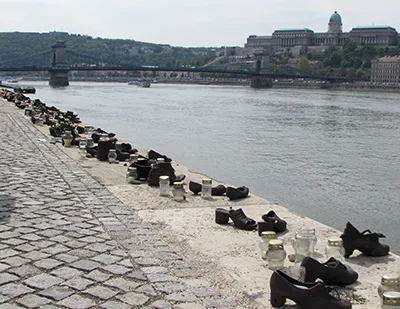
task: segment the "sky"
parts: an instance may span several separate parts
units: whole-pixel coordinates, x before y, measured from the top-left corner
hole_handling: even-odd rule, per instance
[[[198,47],[243,46],[249,35],[270,35],[277,28],[307,27],[319,33],[327,30],[329,17],[336,9],[342,18],[344,31],[350,31],[353,27],[371,25],[389,25],[400,31],[400,20],[397,15],[400,10],[400,1],[394,0],[369,1],[365,0],[339,0],[333,1],[321,0],[194,0],[69,0],[0,0],[1,13],[0,24],[0,32],[38,32],[63,31],[76,34],[89,35],[93,37],[132,39],[139,41],[188,47]]]

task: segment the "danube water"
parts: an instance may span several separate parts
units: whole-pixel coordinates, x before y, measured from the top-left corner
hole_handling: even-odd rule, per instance
[[[381,241],[388,243],[394,252],[400,253],[400,95],[393,93],[353,92],[323,90],[281,89],[255,90],[248,87],[197,85],[178,85],[154,84],[149,88],[142,88],[121,83],[72,83],[69,87],[61,89],[50,88],[45,82],[31,82],[38,91],[35,96],[47,104],[78,113],[84,122],[112,132],[135,145],[155,150],[171,157],[176,161],[224,182],[237,186],[247,185],[251,192],[273,202],[284,205],[294,212],[310,217],[342,231],[348,220],[361,231],[368,229],[374,232],[380,232],[388,237]]]

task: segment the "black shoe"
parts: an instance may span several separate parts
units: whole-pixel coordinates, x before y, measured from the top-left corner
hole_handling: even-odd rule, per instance
[[[153,150],[149,150],[148,153],[148,158],[151,160],[157,160],[157,158],[163,158],[166,163],[167,161],[167,163],[172,161],[171,159],[166,156],[159,153]]]
[[[227,187],[226,192],[226,196],[231,200],[235,200],[247,197],[249,193],[249,189],[247,187],[243,186],[236,188],[231,187]]]
[[[313,258],[308,256],[304,258],[301,264],[305,269],[305,282],[314,282],[318,279],[322,280],[328,285],[340,285],[338,286],[348,285],[352,284],[357,281],[358,277],[358,273],[349,267],[344,265],[339,261],[332,257],[326,262],[322,264]]]
[[[222,185],[218,185],[218,186],[212,188],[211,196],[222,196],[226,191],[226,187]],[[201,192],[202,190],[202,186],[201,184],[196,182],[190,181],[189,184],[189,190],[193,192],[195,195]]]
[[[257,224],[258,226],[258,235],[261,237],[262,232],[267,231],[275,231],[274,228],[274,223],[272,222],[259,221]]]
[[[345,229],[343,234],[340,236],[343,240],[343,246],[345,249],[345,257],[348,258],[356,249],[362,252],[365,256],[377,257],[384,256],[388,254],[390,249],[388,245],[379,243],[379,238],[385,238],[384,234],[378,233],[373,233],[372,234],[370,230],[366,230],[361,233],[349,222],[348,222]]]
[[[235,210],[231,208],[228,210],[221,208],[217,208],[215,211],[215,219],[216,223],[221,224],[227,224],[229,221],[229,217],[233,222],[235,227],[240,229],[247,230],[255,230],[257,227],[257,223],[252,219],[247,217],[241,208]]]
[[[149,186],[159,186],[159,177],[162,176],[169,176],[170,184],[171,185],[175,182],[179,182],[184,180],[185,176],[186,175],[180,175],[176,176],[175,171],[172,166],[171,163],[165,162],[161,162],[153,165],[153,166],[150,170],[148,176],[148,182]]]
[[[270,289],[271,293],[270,302],[275,309],[284,306],[287,298],[289,298],[302,308],[307,309],[351,309],[352,307],[351,303],[347,300],[336,298],[329,293],[332,289],[319,282],[315,283],[303,283],[287,275],[281,271],[277,270],[273,272],[273,273],[270,279]]]
[[[287,226],[287,222],[284,220],[278,217],[276,213],[272,210],[266,214],[262,215],[262,219],[266,222],[270,222],[273,223],[275,232],[283,232],[286,230]]]

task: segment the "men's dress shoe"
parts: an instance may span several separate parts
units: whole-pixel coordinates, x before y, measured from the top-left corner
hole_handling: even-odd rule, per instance
[[[348,258],[356,249],[362,252],[365,256],[377,257],[384,256],[388,254],[390,249],[388,245],[379,243],[379,238],[385,238],[384,234],[378,233],[373,233],[372,234],[370,230],[366,230],[361,233],[349,222],[348,222],[345,229],[343,234],[340,236],[343,241],[343,245],[345,249],[345,257]]]
[[[344,265],[339,261],[332,257],[328,261],[324,263],[320,263],[312,257],[307,256],[303,259],[301,264],[305,269],[305,282],[314,282],[318,279],[322,280],[328,285],[340,285],[338,286],[348,285],[352,284],[357,281],[358,277],[358,273],[349,267]]]
[[[202,185],[199,183],[192,181],[190,181],[189,184],[189,190],[193,192],[195,195],[201,192],[202,190]],[[218,185],[218,186],[212,188],[211,194],[214,196],[222,196],[226,191],[226,187],[222,185]]]
[[[262,219],[266,222],[272,222],[274,225],[274,231],[277,232],[283,232],[286,230],[287,226],[287,222],[284,220],[278,217],[276,213],[272,210],[266,214],[262,215]]]
[[[270,284],[271,296],[270,300],[271,304],[275,309],[281,307],[285,304],[287,297],[293,301],[303,309],[351,309],[352,307],[351,303],[347,300],[336,298],[329,293],[331,289],[320,282],[314,283],[303,283],[287,275],[279,270],[275,270],[270,279]]]
[[[226,196],[231,200],[236,200],[238,199],[247,197],[249,193],[249,189],[247,187],[243,186],[236,188],[231,187],[227,187],[226,192]]]
[[[233,222],[235,227],[240,229],[247,230],[255,230],[257,227],[257,223],[252,219],[247,217],[244,212],[241,208],[234,210],[231,206],[229,210],[228,210],[221,208],[217,208],[215,211],[215,219],[216,223],[221,224],[227,224],[230,218]]]

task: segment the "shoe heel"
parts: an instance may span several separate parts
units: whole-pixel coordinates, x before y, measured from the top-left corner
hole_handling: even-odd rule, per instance
[[[227,224],[229,221],[229,217],[230,219],[228,212],[224,209],[216,209],[215,212],[215,222],[218,224]]]
[[[344,256],[345,258],[349,258],[352,253],[354,252],[355,248],[345,247],[345,252]]]
[[[284,305],[286,301],[286,297],[279,295],[281,294],[271,292],[271,296],[270,301],[271,305],[275,308],[279,308],[283,306]]]

